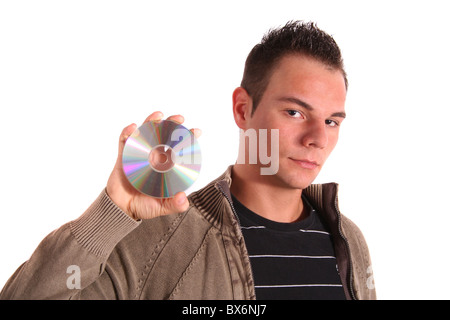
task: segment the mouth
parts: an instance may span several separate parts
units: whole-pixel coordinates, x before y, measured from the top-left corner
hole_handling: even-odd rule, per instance
[[[295,163],[304,169],[313,170],[320,166],[319,165],[317,162],[309,160],[303,159],[298,159],[288,158],[291,160]]]

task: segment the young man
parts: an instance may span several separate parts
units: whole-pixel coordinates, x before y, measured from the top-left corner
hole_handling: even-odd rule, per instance
[[[267,145],[278,144],[277,169],[271,174],[260,174],[266,164],[241,161],[228,168],[224,174],[187,198],[183,192],[163,201],[141,194],[130,185],[122,170],[122,151],[127,138],[136,128],[135,124],[125,127],[120,138],[118,160],[105,189],[87,211],[79,218],[54,231],[43,240],[29,260],[23,264],[9,280],[1,293],[1,299],[288,299],[375,299],[375,291],[366,274],[371,265],[367,247],[359,229],[338,211],[337,184],[311,185],[336,143],[340,126],[345,117],[345,103],[347,83],[339,48],[331,37],[310,23],[292,22],[282,28],[270,31],[251,52],[247,60],[242,83],[233,93],[233,112],[237,126],[244,131],[266,129],[277,132],[279,140],[271,141]],[[154,112],[146,121],[163,119],[161,112]],[[182,123],[183,116],[172,116],[167,119]]]

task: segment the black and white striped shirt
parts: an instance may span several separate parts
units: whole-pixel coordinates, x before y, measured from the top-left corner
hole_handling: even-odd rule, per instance
[[[331,299],[336,300],[345,298],[343,287],[339,275],[331,237],[320,220],[317,213],[303,197],[304,203],[310,208],[308,217],[298,222],[290,223],[280,223],[266,219],[250,210],[233,197],[233,203],[239,218],[242,230],[249,255],[255,283],[256,299],[312,299],[316,300]]]

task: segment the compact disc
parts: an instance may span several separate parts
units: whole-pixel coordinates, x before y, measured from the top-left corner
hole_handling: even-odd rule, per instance
[[[187,190],[199,176],[201,165],[201,154],[199,145],[192,132],[183,126],[175,122],[168,120],[154,121],[147,122],[135,130],[127,140],[124,147],[122,160],[124,173],[131,184],[139,191],[150,196],[158,198],[165,198],[172,197],[178,192]]]

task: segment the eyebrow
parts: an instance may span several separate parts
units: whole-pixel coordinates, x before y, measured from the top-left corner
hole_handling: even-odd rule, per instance
[[[309,111],[313,111],[314,109],[311,105],[307,103],[300,99],[292,97],[283,97],[278,100],[283,101],[284,101],[296,104],[308,110]],[[346,118],[346,113],[344,112],[336,112],[331,115],[331,116],[336,117]]]

